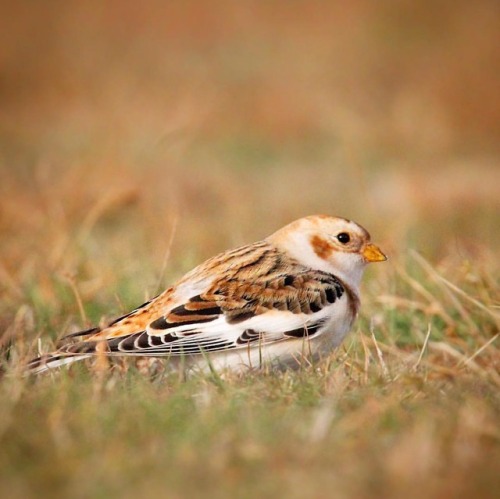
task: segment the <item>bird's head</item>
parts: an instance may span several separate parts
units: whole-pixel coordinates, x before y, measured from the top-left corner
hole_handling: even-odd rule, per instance
[[[357,288],[366,264],[373,262],[379,262],[387,260],[386,256],[376,245],[371,242],[370,234],[362,227],[354,222],[343,218],[324,215],[315,215],[299,219],[284,227],[269,237],[268,241],[285,251],[302,264],[311,268],[328,272],[338,276],[348,284]]]

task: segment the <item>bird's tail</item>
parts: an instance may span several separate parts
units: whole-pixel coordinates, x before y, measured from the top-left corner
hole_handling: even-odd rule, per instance
[[[26,374],[39,374],[66,365],[91,357],[95,352],[96,342],[81,341],[74,344],[70,344],[64,345],[54,352],[42,355],[30,361],[26,366]],[[62,340],[78,337],[89,337],[99,332],[101,328],[92,328],[63,336]]]
[[[40,374],[47,371],[91,357],[92,355],[88,353],[77,353],[55,352],[50,354],[46,354],[32,360],[26,365],[26,374]]]

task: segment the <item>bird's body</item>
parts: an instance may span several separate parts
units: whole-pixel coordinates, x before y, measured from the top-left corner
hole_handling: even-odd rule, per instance
[[[97,328],[69,335],[81,341],[65,345],[55,352],[33,360],[29,365],[31,372],[40,372],[98,354],[109,355],[167,356],[173,363],[204,368],[241,370],[266,364],[298,366],[304,358],[316,358],[328,353],[339,345],[351,327],[359,309],[359,286],[363,270],[367,262],[385,260],[383,253],[371,243],[369,234],[356,223],[340,218],[319,215],[298,219],[262,241],[222,253],[198,266],[161,294],[101,329]]]

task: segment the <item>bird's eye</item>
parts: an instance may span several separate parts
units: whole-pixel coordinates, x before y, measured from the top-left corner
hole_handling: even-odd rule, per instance
[[[347,233],[344,232],[340,233],[336,236],[339,242],[343,244],[345,244],[349,243],[350,239],[350,235]]]

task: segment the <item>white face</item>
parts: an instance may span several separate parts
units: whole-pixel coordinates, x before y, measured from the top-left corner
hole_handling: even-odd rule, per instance
[[[272,235],[269,239],[279,246],[283,247],[295,258],[309,267],[335,274],[351,286],[358,287],[364,269],[367,263],[386,260],[386,256],[374,245],[370,241],[370,235],[366,230],[354,222],[340,218],[319,215],[304,218],[296,221]]]

